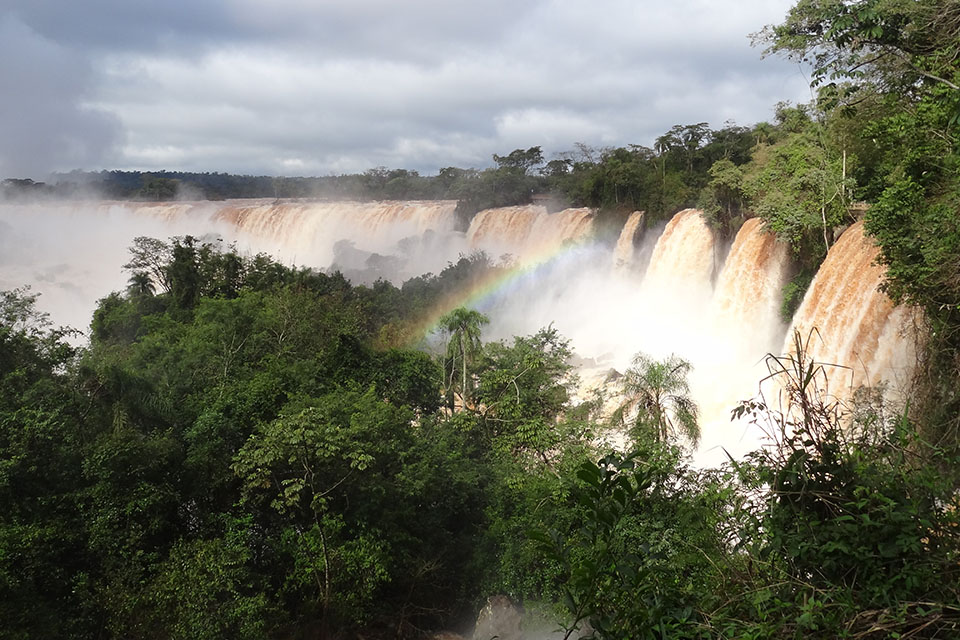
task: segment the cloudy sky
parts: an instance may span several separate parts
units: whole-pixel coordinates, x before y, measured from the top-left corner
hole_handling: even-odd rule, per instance
[[[469,0],[1,0],[0,13],[0,177],[44,178],[49,171],[111,168],[152,170],[159,169],[289,175],[322,175],[361,171],[375,166],[404,167],[431,174],[444,165],[488,167],[491,155],[540,144],[548,156],[582,142],[596,147],[647,144],[674,125],[706,121],[717,128],[729,120],[745,125],[772,118],[772,106],[780,100],[807,101],[810,94],[800,68],[752,49],[747,35],[783,18],[791,0]]]

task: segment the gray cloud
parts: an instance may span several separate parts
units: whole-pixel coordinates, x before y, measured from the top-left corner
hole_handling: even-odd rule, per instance
[[[255,36],[255,31],[233,19],[229,4],[226,0],[205,0],[201,2],[150,0],[85,0],[81,2],[63,2],[59,0],[6,0],[7,12],[29,27],[41,36],[82,53],[93,53],[107,51],[141,52],[153,50],[171,52],[185,48],[192,50],[214,43]]]
[[[41,176],[52,169],[65,169],[99,163],[117,140],[120,132],[117,118],[110,113],[86,106],[87,90],[92,80],[92,71],[84,59],[75,57],[70,50],[43,38],[13,17],[0,15],[0,84],[3,88],[3,98],[0,102],[0,177],[18,177]]]
[[[86,3],[17,0],[4,22],[22,33],[17,41],[0,40],[5,51],[32,50],[39,63],[35,73],[12,79],[26,96],[11,117],[23,123],[57,122],[48,129],[0,131],[0,143],[18,135],[21,148],[33,141],[43,149],[25,168],[105,167],[315,174],[360,171],[379,164],[431,171],[446,165],[488,166],[491,154],[539,144],[549,153],[570,149],[575,141],[595,145],[648,144],[674,124],[708,121],[715,127],[732,118],[742,125],[769,118],[776,101],[808,99],[804,80],[795,68],[779,60],[760,60],[760,52],[749,47],[747,34],[782,18],[789,1],[749,0],[732,7],[705,0],[681,0],[671,3],[625,0],[586,3],[569,0],[533,0],[528,3],[364,0],[347,2],[327,0],[216,0],[197,5],[146,0],[96,0]],[[111,117],[123,128],[123,143],[117,146]],[[27,113],[29,104],[41,104],[36,114]],[[48,149],[74,149],[56,156]]]

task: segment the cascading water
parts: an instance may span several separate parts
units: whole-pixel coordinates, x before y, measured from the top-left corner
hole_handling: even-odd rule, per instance
[[[249,253],[265,252],[286,263],[326,268],[339,257],[339,267],[356,281],[371,281],[379,277],[392,278],[397,285],[407,278],[440,269],[467,249],[461,234],[454,233],[456,201],[394,202],[355,202],[230,200],[168,203],[94,202],[0,204],[0,289],[9,289],[28,284],[42,294],[38,307],[52,314],[54,321],[80,328],[87,327],[96,300],[114,290],[124,290],[128,276],[119,268],[129,260],[128,248],[136,236],[166,237],[192,235],[207,241],[222,239]],[[368,263],[376,252],[392,255],[388,270],[371,268]]]
[[[645,215],[643,211],[634,211],[628,218],[620,234],[614,250],[613,261],[614,265],[620,268],[631,269],[634,265],[634,260],[637,241],[643,226]]]
[[[472,220],[466,236],[469,247],[477,249],[490,249],[501,248],[508,251],[523,246],[537,217],[546,211],[544,207],[528,205],[497,208],[484,210],[477,213]]]
[[[845,231],[830,249],[793,319],[783,352],[788,354],[793,348],[793,334],[796,330],[808,344],[809,353],[819,362],[824,363],[827,376],[827,393],[846,398],[852,389],[862,385],[887,385],[894,396],[904,391],[911,375],[914,358],[914,342],[910,337],[914,315],[908,308],[895,306],[880,289],[885,270],[875,262],[879,252],[872,240],[865,235],[863,223],[857,222]]]
[[[714,235],[703,219],[700,211],[693,209],[687,209],[676,214],[667,225],[655,246],[651,260],[644,279],[644,285],[655,291],[661,291],[665,294],[679,286],[686,290],[682,294],[685,298],[708,296],[712,288],[712,278],[717,265],[716,246]]]
[[[754,218],[746,221],[739,231],[717,279],[716,292],[711,302],[710,313],[713,324],[720,325],[723,335],[741,334],[740,339],[746,338],[746,344],[773,346],[786,329],[780,317],[780,305],[782,290],[788,276],[790,267],[789,252],[787,245],[778,241],[774,234],[764,231],[762,219]]]
[[[485,251],[493,257],[509,254],[522,263],[540,260],[551,255],[566,243],[580,240],[590,232],[594,214],[592,210],[587,208],[566,209],[556,213],[549,213],[542,205],[526,205],[485,210],[478,213],[470,224],[466,237],[471,249]]]
[[[568,243],[574,243],[582,240],[591,232],[594,213],[591,209],[586,208],[564,209],[559,212],[550,214],[545,212],[538,216],[534,223],[524,251],[521,255],[526,258],[535,260],[552,254]]]
[[[372,273],[395,280],[441,269],[462,254],[482,249],[495,259],[504,253],[514,256],[515,269],[487,292],[465,292],[462,299],[493,318],[485,336],[487,340],[532,333],[552,322],[583,359],[583,379],[602,379],[611,367],[623,371],[638,351],[659,359],[674,353],[692,362],[691,386],[702,413],[703,435],[699,461],[711,465],[754,448],[758,438],[727,419],[733,404],[756,393],[766,352],[780,353],[787,330],[779,317],[780,291],[789,271],[788,251],[754,219],[745,222],[723,262],[721,248],[698,210],[678,212],[660,235],[646,233],[639,248],[635,238],[644,221],[639,211],[628,218],[615,250],[592,237],[594,211],[574,208],[553,214],[535,205],[481,211],[465,234],[454,231],[456,202],[380,202],[362,203],[259,200],[187,203],[78,203],[63,205],[0,205],[0,290],[30,284],[43,293],[40,307],[52,312],[54,321],[84,328],[97,298],[125,287],[127,275],[119,269],[129,258],[126,250],[135,236],[210,235],[236,242],[241,250],[270,253],[285,262],[325,268],[333,263],[354,279],[370,276],[372,263],[389,265],[387,270]],[[909,374],[910,347],[902,331],[911,313],[895,308],[877,288],[883,270],[872,263],[877,253],[857,223],[834,245],[792,324],[803,333],[817,325],[824,342],[815,348],[818,359],[851,365],[856,382],[900,381]],[[651,256],[645,274],[629,266],[640,255]],[[390,260],[371,260],[377,252]]]

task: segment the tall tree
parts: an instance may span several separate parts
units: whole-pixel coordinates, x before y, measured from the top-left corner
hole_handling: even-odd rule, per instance
[[[131,260],[122,267],[134,274],[141,273],[147,273],[153,282],[161,288],[162,292],[169,293],[170,289],[167,268],[172,257],[172,250],[169,244],[161,240],[144,236],[134,238],[132,246],[127,249],[131,255]]]
[[[695,446],[699,442],[700,434],[697,408],[690,396],[690,390],[687,377],[691,369],[690,363],[674,355],[659,362],[643,354],[638,354],[634,357],[632,366],[627,370],[621,380],[621,386],[625,399],[617,413],[623,423],[627,414],[637,411],[631,422],[637,436],[652,435],[656,441],[665,442],[682,435]]]
[[[941,99],[952,104],[955,122],[960,98],[960,7],[956,0],[857,0],[850,2],[831,0],[800,0],[790,11],[784,23],[767,29],[758,35],[769,44],[768,51],[813,63],[813,85],[841,79],[853,81],[853,93],[860,90],[913,94],[942,90]]]
[[[456,370],[458,361],[461,376],[459,388],[462,407],[466,408],[469,402],[470,388],[468,372],[469,365],[479,352],[481,345],[480,335],[482,326],[489,323],[489,318],[476,310],[460,307],[441,317],[440,324],[441,328],[451,334],[447,352],[447,366],[444,368],[450,371],[445,382],[450,410],[454,409],[454,394]]]
[[[192,309],[199,300],[201,292],[200,288],[201,282],[195,242],[195,238],[188,235],[181,239],[175,239],[172,248],[172,259],[167,268],[166,273],[170,286],[170,292],[177,307],[184,309]]]

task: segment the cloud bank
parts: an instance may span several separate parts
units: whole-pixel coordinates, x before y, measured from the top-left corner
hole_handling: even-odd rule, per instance
[[[50,0],[15,0],[0,13],[0,80],[8,90],[0,106],[0,177],[42,177],[44,172],[85,168],[169,169],[288,175],[320,175],[360,171],[379,165],[433,172],[443,166],[489,166],[491,154],[540,144],[548,154],[570,149],[576,141],[595,146],[647,144],[674,125],[706,121],[717,128],[730,119],[744,125],[770,118],[776,101],[810,99],[805,79],[796,67],[779,60],[763,60],[747,35],[782,19],[791,2],[784,0],[749,0],[732,6],[703,0],[679,0],[673,3],[615,0],[587,4],[570,0],[532,0],[527,3],[411,1],[218,0],[202,3],[114,0],[59,4]]]

